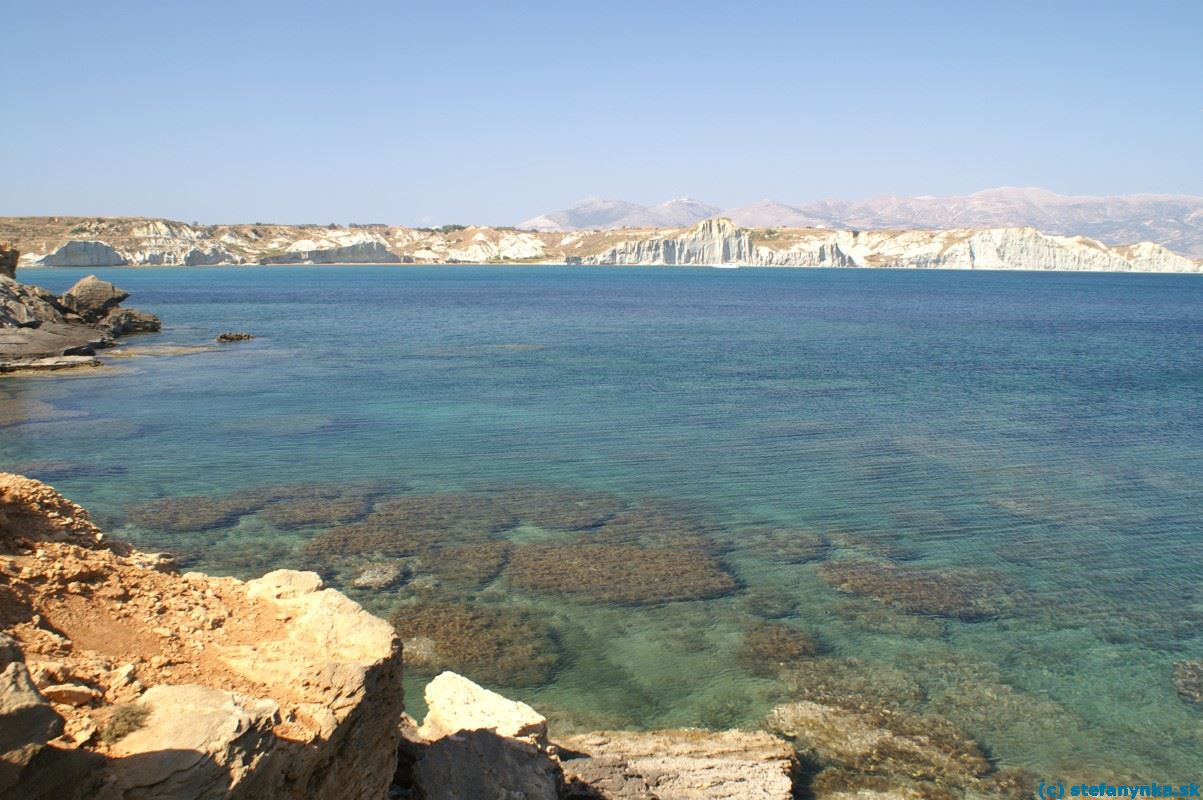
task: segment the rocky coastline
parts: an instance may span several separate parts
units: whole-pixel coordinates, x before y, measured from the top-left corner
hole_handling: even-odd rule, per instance
[[[0,373],[24,370],[50,370],[76,367],[99,366],[96,352],[115,345],[115,339],[128,334],[161,330],[161,322],[155,315],[121,306],[130,294],[94,275],[85,276],[60,297],[40,287],[19,283],[14,276],[19,253],[14,249],[0,244]]]
[[[948,798],[1017,798],[1030,796],[1030,774],[998,768],[975,741],[946,720],[910,714],[867,696],[855,705],[808,682],[795,701],[778,706],[757,730],[604,731],[557,737],[535,708],[499,696],[452,672],[443,672],[425,688],[427,715],[420,724],[405,714],[403,639],[396,628],[324,584],[317,573],[279,570],[249,581],[179,572],[170,555],[142,552],[105,536],[82,509],[42,482],[3,472],[0,476],[0,779],[2,798],[290,798],[442,798],[491,797],[698,800],[702,798]]]
[[[1203,261],[1176,253],[1155,242],[1111,246],[1087,237],[1054,235],[1029,227],[851,230],[834,228],[744,227],[724,218],[714,218],[686,227],[561,231],[454,225],[431,229],[381,225],[284,225],[270,224],[200,225],[160,219],[43,217],[39,218],[0,218],[0,238],[11,238],[25,254],[19,263],[29,266],[165,266],[339,264],[521,264],[644,265],[1031,270],[1194,273],[1203,272]]]

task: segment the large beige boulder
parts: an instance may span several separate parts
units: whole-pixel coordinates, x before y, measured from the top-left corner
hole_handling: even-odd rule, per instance
[[[454,673],[444,671],[427,686],[425,697],[429,710],[427,717],[406,748],[413,760],[412,774],[415,787],[425,800],[460,800],[464,798],[542,800],[559,800],[563,787],[563,772],[547,741],[546,720],[526,704],[509,700]]]
[[[88,275],[80,280],[64,293],[60,299],[62,304],[81,316],[86,321],[94,323],[129,297],[129,293],[120,289],[110,282],[102,280],[95,275]]]
[[[510,700],[499,694],[483,688],[468,679],[453,672],[445,671],[428,684],[424,693],[429,711],[418,733],[430,741],[462,731],[490,730],[505,738],[529,738],[541,742],[546,742],[547,730],[546,719],[526,703]]]

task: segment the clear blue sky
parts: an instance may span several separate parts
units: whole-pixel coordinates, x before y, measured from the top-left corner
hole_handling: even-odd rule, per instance
[[[830,196],[854,199],[879,194],[956,194],[999,185],[1035,185],[1066,193],[1203,193],[1203,1],[1165,2],[723,2],[295,2],[3,0],[0,4],[0,92],[6,117],[0,135],[0,214],[137,214],[205,221],[511,223],[592,195],[652,203],[684,194],[729,207],[769,197],[790,203]]]

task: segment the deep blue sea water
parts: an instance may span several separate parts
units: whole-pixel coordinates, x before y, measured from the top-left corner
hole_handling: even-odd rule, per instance
[[[0,464],[42,474],[118,533],[148,546],[176,549],[196,568],[248,577],[270,568],[314,566],[299,548],[322,528],[282,529],[252,515],[211,530],[169,535],[129,521],[128,508],[158,497],[214,495],[267,484],[384,481],[401,495],[539,486],[671,505],[703,518],[740,590],[716,599],[634,606],[522,590],[503,576],[472,593],[472,600],[517,609],[551,631],[564,659],[545,685],[500,688],[541,708],[566,727],[749,725],[791,694],[787,681],[740,658],[744,633],[764,617],[816,635],[825,648],[818,665],[849,684],[898,681],[914,689],[913,711],[946,715],[977,737],[1001,763],[1065,777],[1141,776],[1181,783],[1203,775],[1203,710],[1178,698],[1171,680],[1174,662],[1203,658],[1203,284],[1197,276],[851,270],[504,267],[278,267],[96,270],[134,294],[128,304],[160,314],[165,331],[122,341],[137,357],[112,359],[110,369],[73,376],[3,378],[0,383]],[[825,560],[893,558],[906,569],[985,570],[1007,588],[1007,604],[975,621],[916,614],[838,591],[822,579],[821,560],[789,564],[766,549],[741,547],[741,534],[767,525],[819,533],[833,542]],[[61,292],[86,272],[71,269],[24,269],[21,278]],[[203,345],[227,329],[255,332],[254,341],[170,356],[165,347]],[[380,614],[413,597],[410,587],[352,594]],[[572,538],[525,525],[502,534],[517,543]]]

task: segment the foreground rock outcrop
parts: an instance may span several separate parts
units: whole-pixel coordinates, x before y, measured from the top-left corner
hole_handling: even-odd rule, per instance
[[[119,304],[129,297],[128,293],[93,275],[85,276],[60,297],[40,287],[22,284],[0,270],[0,372],[22,369],[52,369],[76,366],[94,366],[100,364],[94,357],[97,350],[112,346],[115,338],[130,333],[159,331],[162,323],[155,315],[133,309],[121,308]]]
[[[51,266],[269,264],[446,263],[514,263],[668,265],[739,265],[777,267],[857,267],[1175,272],[1201,272],[1203,262],[1173,252],[1152,241],[1126,245],[1105,244],[1083,236],[1052,235],[1032,227],[979,227],[842,229],[838,227],[797,227],[806,221],[787,216],[777,225],[769,214],[771,227],[743,226],[725,218],[709,218],[691,226],[653,227],[648,223],[622,229],[558,231],[451,225],[431,229],[381,225],[189,225],[176,221],[135,218],[0,217],[0,238],[11,239],[27,252],[21,263]],[[695,217],[672,213],[667,218],[684,222]]]
[[[82,510],[41,482],[0,472],[0,621],[8,637],[0,642],[0,797],[41,798],[331,798],[383,798],[394,776],[403,702],[401,649],[393,629],[309,573],[281,570],[249,582],[174,572],[171,560],[107,541]]]

